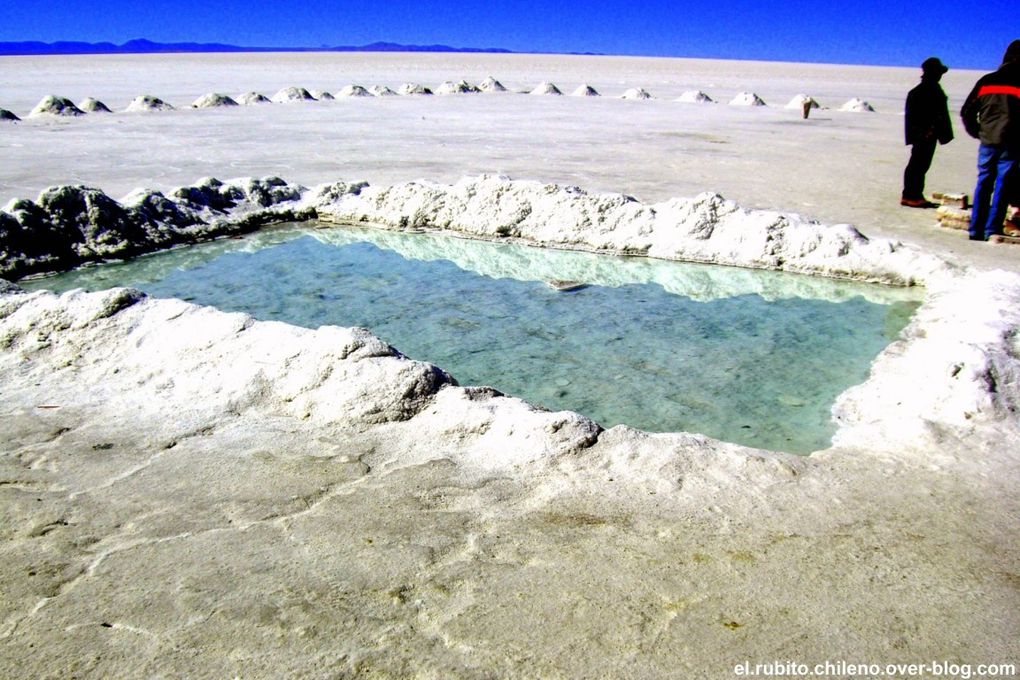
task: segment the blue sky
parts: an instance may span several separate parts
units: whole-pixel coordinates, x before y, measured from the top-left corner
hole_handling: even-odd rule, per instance
[[[273,47],[365,44],[379,40],[419,45],[437,43],[463,47],[500,47],[518,51],[559,52],[597,52],[609,54],[775,60],[913,66],[933,54],[952,67],[990,70],[997,66],[1007,43],[1020,37],[1020,7],[1017,0],[932,0],[928,2],[792,0],[704,0],[643,2],[558,0],[466,0],[427,3],[419,0],[304,2],[298,0],[267,3],[233,0],[6,0],[0,9],[0,41],[67,40],[124,42],[137,37],[163,42],[196,41]]]

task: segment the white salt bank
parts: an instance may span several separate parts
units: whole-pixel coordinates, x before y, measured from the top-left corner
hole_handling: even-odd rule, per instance
[[[108,113],[112,112],[110,108],[106,106],[103,102],[89,96],[78,104],[78,108],[87,113]]]
[[[571,96],[580,97],[589,97],[600,96],[596,89],[587,83],[583,83],[571,93]]]
[[[457,82],[445,81],[436,89],[436,94],[460,94],[475,93],[479,92],[479,89],[463,80]]]
[[[399,95],[416,95],[420,96],[431,95],[434,93],[428,88],[418,83],[409,83],[411,82],[402,84],[398,90]]]
[[[622,94],[620,98],[626,100],[645,100],[652,99],[652,97],[647,91],[642,88],[629,88]]]
[[[301,87],[288,87],[277,92],[271,99],[275,103],[285,103],[299,101],[314,101],[314,98],[309,91]]]
[[[310,93],[316,100],[321,101],[328,101],[336,99],[332,94],[327,91],[317,90],[311,90]]]
[[[478,85],[477,89],[481,92],[491,93],[494,92],[507,92],[507,88],[497,80],[491,76],[489,76]]]
[[[129,103],[125,111],[130,112],[162,111],[167,110],[174,110],[173,106],[159,98],[151,95],[139,95]]]
[[[380,97],[393,96],[397,96],[396,92],[390,88],[386,86],[376,85],[371,86],[367,89],[373,96]]]
[[[553,84],[544,80],[529,93],[533,95],[560,95],[563,93]]]
[[[208,108],[229,107],[238,106],[237,101],[226,95],[215,93],[208,93],[195,100],[191,105],[192,108]]]
[[[676,101],[684,103],[713,103],[714,101],[709,95],[702,91],[698,90],[689,90],[682,93],[676,100]]]
[[[755,93],[745,91],[740,93],[731,100],[729,104],[732,106],[742,106],[757,107],[766,106],[765,101]]]
[[[841,111],[848,112],[874,112],[875,110],[873,106],[868,102],[860,98],[855,97],[844,104],[840,109]]]
[[[271,100],[263,94],[253,91],[249,91],[242,94],[237,97],[236,100],[240,105],[254,105],[271,103]]]
[[[29,114],[30,118],[45,116],[80,116],[85,114],[72,102],[66,98],[54,95],[48,95],[41,100]]]
[[[785,108],[799,110],[803,111],[806,105],[809,109],[815,109],[820,108],[818,102],[811,97],[805,94],[798,94],[788,102]]]
[[[336,93],[336,97],[340,98],[363,97],[369,97],[374,96],[365,87],[358,84],[351,84],[344,87]]]

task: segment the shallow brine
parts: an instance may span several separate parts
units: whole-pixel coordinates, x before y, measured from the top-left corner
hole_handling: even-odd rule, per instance
[[[872,360],[899,334],[920,302],[914,291],[770,272],[561,251],[427,234],[410,234],[349,227],[309,228],[308,224],[265,231],[241,240],[222,241],[22,283],[27,288],[98,290],[115,286],[134,286],[156,297],[173,297],[311,328],[325,325],[364,326],[408,356],[438,364],[464,385],[488,385],[548,409],[577,411],[607,426],[623,424],[649,431],[689,431],[755,447],[799,453],[826,448],[835,429],[829,411],[839,393],[866,379]]]

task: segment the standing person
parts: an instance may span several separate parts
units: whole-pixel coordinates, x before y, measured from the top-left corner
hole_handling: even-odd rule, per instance
[[[980,140],[978,159],[978,179],[975,191],[969,232],[971,240],[986,240],[1003,233],[1003,223],[1007,208],[1007,188],[1011,173],[1015,172],[1020,156],[1020,39],[1009,44],[999,69],[980,78],[965,102],[961,114],[967,133]]]
[[[954,138],[948,110],[947,97],[939,82],[948,69],[937,57],[930,57],[922,63],[921,83],[908,93],[905,108],[905,134],[906,144],[912,147],[910,159],[904,171],[901,205],[918,208],[936,207],[924,197],[925,176],[931,165],[937,144],[946,144]]]

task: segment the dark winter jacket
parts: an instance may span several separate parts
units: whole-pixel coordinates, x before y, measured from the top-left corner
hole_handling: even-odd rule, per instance
[[[961,111],[961,115],[968,134],[981,140],[982,144],[1020,150],[1020,61],[1011,61],[1002,65],[997,71],[988,74],[979,79],[971,93],[967,98]]]
[[[922,82],[910,91],[907,96],[905,110],[905,137],[907,146],[926,141],[936,140],[944,145],[953,139],[953,132],[948,110],[947,97],[937,80],[922,78]]]

